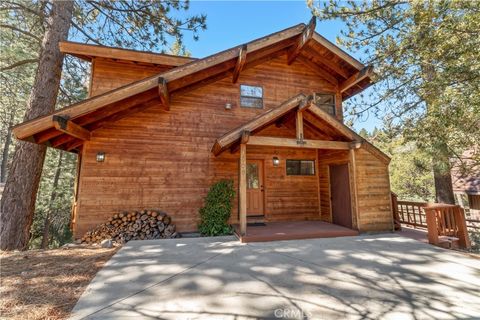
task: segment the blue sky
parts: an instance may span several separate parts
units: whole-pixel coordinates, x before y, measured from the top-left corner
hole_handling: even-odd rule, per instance
[[[191,1],[188,14],[199,14],[203,13],[207,15],[207,30],[201,32],[199,41],[194,41],[191,34],[185,34],[184,40],[186,47],[194,57],[204,57],[237,45],[244,43],[302,22],[307,23],[312,16],[305,1]],[[316,31],[334,43],[344,24],[339,21],[317,21]],[[376,126],[380,128],[381,122],[371,116],[363,121],[357,121],[354,126],[357,131],[364,127],[370,131]],[[355,53],[350,52],[354,57],[359,58]]]

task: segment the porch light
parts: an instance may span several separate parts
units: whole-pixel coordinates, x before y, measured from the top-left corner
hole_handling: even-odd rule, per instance
[[[280,163],[280,159],[279,158],[275,156],[274,158],[273,156],[273,165],[274,167],[278,167]]]
[[[99,162],[104,162],[105,158],[105,153],[103,152],[97,152],[96,157],[96,161]]]
[[[232,104],[230,103],[226,103],[225,106],[225,110],[231,110],[232,108]]]

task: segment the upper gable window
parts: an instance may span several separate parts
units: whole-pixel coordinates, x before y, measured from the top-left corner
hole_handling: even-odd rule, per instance
[[[240,86],[240,103],[241,107],[252,108],[263,108],[263,88],[259,86],[241,85]]]
[[[336,115],[335,100],[335,96],[332,94],[316,93],[314,97],[314,103],[328,113],[332,115]]]

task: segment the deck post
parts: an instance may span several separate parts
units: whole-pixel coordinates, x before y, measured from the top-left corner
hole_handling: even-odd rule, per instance
[[[351,148],[349,151],[349,160],[350,164],[349,165],[350,187],[352,207],[352,215],[355,219],[355,223],[351,224],[356,227],[357,230],[359,230],[359,225],[360,225],[359,221],[357,195],[357,184],[356,169],[355,148]]]
[[[239,175],[239,208],[240,230],[241,236],[246,235],[247,221],[246,213],[247,209],[247,199],[246,194],[247,190],[246,181],[246,144],[242,143],[240,146],[240,152]]]

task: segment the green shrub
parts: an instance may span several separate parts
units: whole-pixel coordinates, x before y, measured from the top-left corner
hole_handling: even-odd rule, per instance
[[[232,200],[235,195],[235,193],[232,180],[220,180],[211,186],[209,191],[205,199],[205,205],[199,211],[201,219],[199,226],[200,233],[205,236],[216,236],[232,234],[232,228],[227,222],[230,216],[232,208]]]

